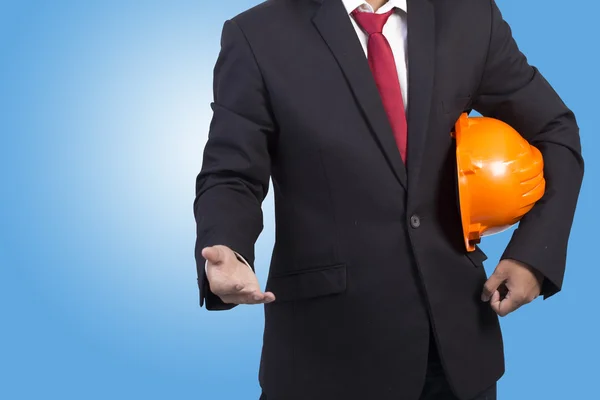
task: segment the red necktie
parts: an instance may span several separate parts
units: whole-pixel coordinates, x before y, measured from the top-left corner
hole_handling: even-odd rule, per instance
[[[388,41],[382,33],[383,28],[394,9],[382,14],[353,11],[352,13],[358,25],[369,35],[367,49],[368,61],[394,134],[395,139],[402,159],[406,162],[407,137],[407,124],[401,89],[393,53]]]

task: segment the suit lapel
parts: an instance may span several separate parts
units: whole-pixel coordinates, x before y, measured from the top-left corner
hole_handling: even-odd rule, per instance
[[[406,169],[400,155],[394,138],[393,133],[367,60],[342,1],[338,0],[313,0],[321,4],[313,19],[313,23],[328,46],[339,64],[376,138],[378,143],[395,175],[402,185],[407,189],[407,178]],[[417,112],[422,113],[422,106],[417,105]]]
[[[419,172],[422,164],[430,116],[431,98],[433,89],[435,52],[435,23],[434,8],[429,0],[408,0],[407,7],[408,32],[407,36],[408,46],[408,107],[407,114],[408,136],[408,154],[407,158],[408,180],[412,186],[417,184]]]

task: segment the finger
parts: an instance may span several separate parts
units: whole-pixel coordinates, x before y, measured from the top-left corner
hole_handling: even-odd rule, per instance
[[[502,283],[504,282],[505,278],[503,275],[496,270],[485,283],[482,291],[481,300],[485,302],[490,300],[492,296],[497,290]]]
[[[500,312],[501,296],[500,291],[496,290],[493,294],[490,300],[490,305],[493,310],[498,314]]]
[[[250,301],[256,304],[261,303],[263,302],[265,298],[265,294],[263,293],[259,290],[256,290],[251,293],[247,296],[252,300]]]
[[[223,295],[219,296],[223,301],[229,304],[259,304],[261,300],[257,301],[255,298],[252,291],[252,293],[239,294],[239,293]]]
[[[264,293],[265,297],[265,303],[269,303],[274,302],[276,298],[275,295],[271,292],[266,292]]]
[[[221,294],[218,296],[225,302],[231,304],[262,304],[271,302],[275,300],[274,294],[270,293],[261,293],[261,291],[256,289],[245,289],[246,291],[242,293],[238,292],[235,293]]]
[[[220,290],[210,290],[214,293],[218,295],[235,296],[241,296],[245,297],[250,295],[257,290],[251,285],[246,285],[242,283],[238,283],[233,285],[229,285],[226,287],[220,288]]]
[[[516,301],[515,302],[514,296],[511,296],[511,292],[509,292],[505,298],[501,301],[499,305],[497,314],[501,317],[502,317],[506,316],[520,307],[521,303]]]
[[[249,299],[253,300],[253,298],[257,293],[259,296],[259,300],[262,300],[263,295],[258,288],[257,289],[255,285],[246,285],[248,286],[244,286],[241,290],[237,292],[238,295],[249,298]]]
[[[208,261],[214,264],[218,264],[223,261],[224,257],[223,251],[218,247],[217,246],[213,246],[211,247],[207,247],[202,250],[202,257],[203,257]]]
[[[269,303],[275,300],[275,296],[272,293],[268,292],[267,293],[263,293],[259,290],[257,290],[246,296],[248,297],[247,298],[248,304],[262,304]]]

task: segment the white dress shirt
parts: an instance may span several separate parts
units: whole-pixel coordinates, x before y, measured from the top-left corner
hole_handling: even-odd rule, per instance
[[[383,29],[383,34],[388,41],[392,50],[396,64],[405,110],[408,104],[408,100],[407,45],[407,0],[390,0],[375,12],[381,14],[385,13],[395,7],[394,13],[390,16]],[[367,42],[368,44],[368,35],[363,31],[350,14],[357,8],[362,12],[374,12],[372,6],[363,0],[342,0],[348,14],[351,20],[366,56],[368,57]],[[239,254],[234,251],[239,260],[250,267],[246,260]],[[204,268],[207,269],[207,261]]]
[[[405,110],[408,104],[408,76],[407,67],[408,63],[407,52],[407,0],[390,0],[375,12],[381,14],[385,13],[395,7],[394,13],[390,16],[383,29],[383,34],[389,42],[396,64]],[[367,45],[368,41],[368,35],[363,31],[350,14],[357,9],[362,12],[374,12],[372,6],[363,0],[342,0],[364,50],[366,56],[368,57]]]

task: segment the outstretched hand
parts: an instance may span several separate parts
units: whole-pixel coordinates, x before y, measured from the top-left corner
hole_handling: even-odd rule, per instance
[[[210,290],[221,299],[224,303],[231,304],[261,304],[273,302],[275,298],[274,294],[270,292],[263,293],[260,288],[259,283],[255,274],[249,266],[238,260],[237,256],[228,246],[216,245],[217,246],[207,247],[202,250],[202,255],[207,261],[206,269]]]

